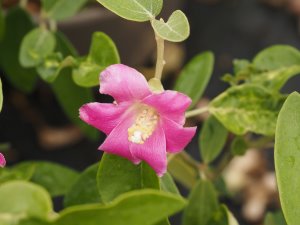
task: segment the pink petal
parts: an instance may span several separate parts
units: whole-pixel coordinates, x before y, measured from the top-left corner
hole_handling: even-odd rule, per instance
[[[160,115],[176,122],[183,125],[185,121],[185,112],[191,103],[191,99],[187,96],[181,93],[174,91],[164,91],[164,92],[157,94],[153,94],[147,97],[142,102],[153,107],[158,111]]]
[[[117,102],[127,101],[140,100],[151,94],[148,84],[144,76],[136,70],[125,65],[119,64],[114,65],[110,66],[100,74],[100,93],[105,94],[111,95]]]
[[[98,149],[108,153],[114,154],[128,159],[134,163],[136,164],[140,162],[140,160],[132,156],[132,155],[129,149],[129,146],[131,142],[128,141],[128,128],[133,124],[135,116],[127,116],[127,118],[126,118],[117,125],[107,137],[103,143]]]
[[[158,176],[162,176],[166,171],[167,167],[166,142],[164,132],[161,126],[159,124],[156,129],[150,137],[146,140],[144,144],[139,144],[131,143],[130,148],[130,150],[133,156],[141,160],[143,160],[147,162],[155,171],[158,175]]]
[[[94,102],[96,103],[89,103],[82,106],[79,110],[80,118],[87,123],[102,131],[107,134],[108,134],[119,124],[123,117],[122,116],[126,111],[129,108],[130,104],[125,102],[117,105],[115,104],[102,103],[98,103]]]
[[[4,156],[1,152],[0,155],[0,167],[2,168],[6,165],[6,161]]]
[[[175,123],[175,122],[168,119],[163,119],[162,124],[163,122],[163,127],[166,139],[166,148],[168,152],[175,153],[182,151],[191,140],[195,134],[196,132],[197,127],[192,127],[186,128],[182,127],[182,125]]]

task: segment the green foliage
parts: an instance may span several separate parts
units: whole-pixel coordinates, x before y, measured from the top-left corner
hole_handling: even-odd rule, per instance
[[[279,115],[276,129],[275,142],[275,165],[277,181],[282,209],[288,224],[300,224],[300,213],[298,209],[300,202],[300,196],[296,194],[300,188],[300,181],[298,177],[300,166],[299,160],[300,154],[300,96],[298,93],[292,93],[287,99],[282,108]]]
[[[165,22],[161,19],[162,20],[155,20],[151,21],[152,26],[156,34],[162,38],[162,39],[167,40],[173,42],[179,42],[183,41],[189,37],[190,33],[190,29],[188,20],[183,12],[179,10],[175,10],[170,17],[167,22]]]
[[[51,199],[47,192],[42,188],[34,184],[23,181],[11,181],[13,182],[8,182],[0,186],[0,197],[1,201],[0,208],[0,219],[5,214],[14,221],[15,220],[33,217],[40,218],[45,218],[49,216],[52,212],[52,204]]]
[[[54,225],[93,225],[101,220],[101,224],[106,225],[123,225],[126,220],[126,224],[135,225],[151,225],[156,223],[182,209],[186,204],[185,200],[177,195],[158,191],[145,189],[143,190],[135,191],[123,194],[112,202],[106,205],[96,204],[77,206],[69,208],[63,211]]]
[[[199,142],[201,153],[202,159],[203,159],[205,163],[209,163],[213,161],[221,152],[225,144],[227,139],[228,133],[226,129],[215,117],[211,116],[205,121],[205,122],[199,136]]]
[[[73,170],[58,164],[49,162],[37,161],[29,161],[19,164],[14,167],[14,171],[24,171],[29,170],[32,168],[34,169],[31,178],[30,176],[30,181],[44,187],[53,197],[56,196],[64,195],[68,190],[77,178],[79,174]]]
[[[29,165],[21,169],[16,168],[18,167],[17,166],[13,168],[2,168],[0,171],[0,184],[10,181],[15,180],[20,180],[29,181],[32,177],[35,170],[35,166],[33,165]]]
[[[243,137],[239,136],[235,137],[231,144],[230,148],[231,152],[233,155],[237,155],[240,156],[245,154],[248,148],[248,144],[246,142]]]
[[[0,111],[1,113],[3,102],[3,95],[2,86],[2,82],[0,78]]]
[[[191,104],[190,108],[196,105],[197,102],[201,97],[209,81],[213,71],[214,59],[214,55],[210,52],[204,52],[194,57],[184,68],[180,74],[176,82],[174,89],[177,91],[184,93],[189,96],[192,100],[192,104]]]
[[[270,213],[271,212],[267,213],[267,214],[264,221],[264,225],[287,225],[287,224],[281,211],[278,212]]]
[[[81,88],[74,83],[71,76],[71,72],[72,72],[70,68],[66,68],[61,71],[57,78],[51,85],[55,95],[58,101],[66,114],[70,119],[74,123],[79,126],[84,133],[89,137],[93,139],[98,138],[97,130],[86,124],[79,119],[78,115],[78,111],[80,107],[84,104],[88,102],[93,102],[94,98],[90,89]],[[75,55],[74,49],[70,43],[62,34],[58,33],[56,34],[57,41],[57,50],[62,53],[64,57],[71,55]]]
[[[3,38],[5,33],[5,19],[2,9],[0,9],[0,42]]]
[[[66,19],[75,15],[79,10],[88,0],[75,0],[77,1],[71,0],[58,0],[60,1],[54,0],[42,0],[42,5],[44,12],[48,18],[55,20],[62,20]]]
[[[180,195],[180,193],[171,175],[167,172],[164,176],[160,178],[160,184],[161,190],[166,191],[164,192],[169,192],[171,193]]]
[[[190,189],[196,184],[199,175],[199,171],[189,162],[190,160],[194,162],[195,161],[186,154],[185,155],[181,154],[178,154],[171,157],[170,158],[168,162],[168,170],[170,174],[175,178],[173,179],[179,180],[181,184]],[[188,159],[185,158],[188,157]]]
[[[102,201],[99,194],[97,185],[97,181],[96,179],[99,165],[97,164],[96,164],[89,167],[78,177],[69,190],[66,194],[64,200],[64,206],[67,207],[77,205],[92,203],[101,203]]]
[[[33,67],[37,66],[42,63],[47,56],[53,52],[55,48],[56,42],[55,36],[49,31],[43,28],[36,28],[28,33],[24,38],[22,41],[21,45],[19,58],[20,62],[23,67]]]
[[[99,168],[97,176],[97,180],[98,188],[100,195],[101,199],[105,202],[109,202],[113,200],[118,196],[123,193],[139,189],[148,188],[159,189],[159,181],[157,176],[155,172],[144,162],[139,165],[135,165],[128,160],[118,156],[105,153],[102,158]]]
[[[285,97],[279,94],[272,93],[260,86],[249,84],[242,84],[244,85],[235,86],[230,88],[221,94],[212,101],[209,106],[209,111],[230,131],[238,135],[242,135],[248,132],[252,132],[269,136],[274,135],[275,131],[277,117],[285,98]]]
[[[90,49],[89,54],[86,59],[82,60],[77,68],[73,69],[73,79],[76,84],[80,86],[86,87],[90,87],[99,85],[99,74],[108,66],[114,64],[120,63],[119,55],[116,47],[113,41],[105,34],[101,32],[94,32]]]
[[[11,83],[18,89],[26,93],[31,92],[34,88],[37,80],[37,76],[36,72],[32,69],[26,69],[21,66],[19,62],[19,52],[22,39],[33,27],[32,21],[28,14],[22,9],[18,7],[8,10],[6,15],[5,24],[6,29],[3,39],[0,43],[0,47],[1,51],[0,58],[1,67],[4,71],[4,74]]]
[[[159,14],[162,8],[163,4],[163,0],[125,0],[127,1],[121,0],[113,0],[115,1],[107,0],[96,0],[102,5],[121,17],[126,18],[124,19],[140,22],[148,21],[152,19]]]
[[[213,185],[208,181],[204,181],[200,180],[192,190],[189,196],[189,202],[187,206],[184,211],[183,218],[183,225],[210,225],[209,221],[214,215],[218,210],[219,205],[218,204],[217,194],[215,190]]]

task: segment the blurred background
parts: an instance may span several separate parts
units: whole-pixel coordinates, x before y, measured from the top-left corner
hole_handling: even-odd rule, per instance
[[[186,14],[191,24],[191,37],[182,44],[166,43],[166,59],[167,63],[164,73],[164,84],[167,89],[171,89],[177,76],[185,63],[198,53],[209,50],[215,54],[215,62],[214,73],[205,94],[205,98],[198,104],[203,104],[227,88],[227,84],[221,81],[221,76],[232,71],[232,61],[237,58],[252,59],[256,53],[266,47],[276,44],[286,44],[300,48],[300,0],[164,0],[164,7],[161,17],[166,18],[176,9],[182,9]],[[26,160],[48,160],[61,163],[77,170],[81,170],[101,159],[101,152],[96,150],[105,137],[102,133],[96,140],[91,140],[85,137],[78,128],[71,123],[59,105],[49,85],[40,80],[32,93],[25,93],[13,87],[7,78],[8,74],[0,68],[0,75],[3,83],[4,95],[4,105],[0,117],[0,151],[5,153],[9,165]],[[58,28],[69,38],[81,55],[88,54],[92,32],[101,31],[109,35],[115,42],[120,52],[121,62],[138,69],[149,79],[154,73],[156,46],[152,29],[148,23],[138,23],[125,21],[105,9],[95,1],[90,1],[77,15],[58,24]],[[261,224],[266,210],[276,210],[279,206],[275,183],[272,147],[264,152],[250,151],[244,156],[232,162],[227,172],[232,177],[237,177],[248,186],[242,185],[232,201],[228,196],[222,200],[228,204],[242,225]],[[40,2],[36,0],[29,0],[27,9],[35,20],[40,8]],[[187,151],[200,160],[197,138],[188,146]],[[284,89],[289,91],[299,90],[299,78],[293,78]],[[18,0],[2,0],[2,7],[6,10],[18,4]],[[112,101],[106,96],[100,96],[97,88],[93,89],[97,101]],[[187,122],[201,126],[201,118]],[[56,199],[56,209],[60,208],[60,199]],[[173,220],[174,225],[179,224],[177,215]],[[181,186],[182,193],[186,194],[187,190]],[[13,27],[17,30],[21,27]]]

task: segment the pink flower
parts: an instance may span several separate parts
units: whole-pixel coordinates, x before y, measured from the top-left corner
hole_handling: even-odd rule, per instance
[[[183,128],[185,121],[185,112],[191,102],[190,98],[183,94],[175,91],[164,91],[161,93],[152,93],[144,76],[134,69],[121,64],[109,66],[100,76],[100,93],[111,95],[115,100],[114,104],[100,103],[90,103],[83,105],[80,109],[80,119],[102,131],[108,135],[106,139],[99,149],[105,152],[118,155],[126,158],[137,164],[144,160],[161,176],[166,172],[167,166],[167,152],[172,153],[180,152],[190,141],[196,132],[196,127],[188,128]]]
[[[0,167],[2,168],[6,165],[6,161],[4,156],[1,152],[0,155]]]

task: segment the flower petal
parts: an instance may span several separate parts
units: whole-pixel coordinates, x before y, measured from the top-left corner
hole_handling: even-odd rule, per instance
[[[114,154],[128,159],[134,163],[136,164],[140,162],[142,160],[139,160],[132,156],[132,155],[129,149],[129,146],[131,142],[128,141],[128,128],[133,124],[134,120],[134,116],[128,116],[118,124],[107,137],[100,147],[98,149],[108,153]]]
[[[173,121],[166,119],[165,119],[161,122],[163,123],[163,127],[166,139],[166,146],[167,152],[176,153],[182,151],[191,140],[195,134],[197,127],[191,127],[185,128],[181,126],[183,125],[178,124]]]
[[[0,155],[0,167],[2,168],[6,165],[6,161],[4,156],[1,152]]]
[[[174,91],[164,91],[164,92],[157,94],[153,94],[147,97],[143,100],[143,104],[144,103],[155,108],[160,114],[160,115],[164,117],[172,120],[178,123],[183,125],[185,121],[185,112],[191,103],[191,99],[187,96],[181,93]]]
[[[140,100],[151,94],[148,84],[144,76],[136,70],[122,64],[117,64],[110,66],[100,74],[100,93],[105,94],[111,95],[117,102],[137,100]]]
[[[82,120],[107,134],[108,134],[119,124],[123,117],[122,116],[126,111],[129,108],[130,104],[125,102],[117,105],[115,104],[102,103],[98,103],[94,102],[96,103],[89,103],[82,106],[79,110],[80,117]]]
[[[166,142],[164,132],[161,126],[159,124],[151,136],[146,140],[144,144],[139,144],[131,143],[130,148],[130,150],[133,156],[138,159],[146,161],[155,171],[158,175],[158,176],[162,176],[166,171],[167,167]]]

